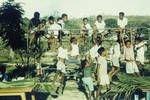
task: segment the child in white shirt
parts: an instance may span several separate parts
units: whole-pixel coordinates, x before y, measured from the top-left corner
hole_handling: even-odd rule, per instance
[[[145,56],[144,58],[145,52],[145,47],[144,49],[146,42],[143,42],[141,38],[139,37],[140,38],[136,38],[136,43],[135,47],[136,53],[136,60],[139,64],[144,65],[144,64]]]
[[[114,75],[119,72],[120,69],[120,65],[119,60],[121,52],[120,51],[120,46],[119,42],[115,42],[114,46],[113,44],[110,50],[111,59],[112,63],[112,69],[109,73],[110,80],[112,80],[113,75]]]
[[[71,57],[78,58],[79,54],[79,49],[77,39],[74,37],[72,37],[70,41],[71,43],[71,52],[70,53]]]
[[[68,59],[68,51],[65,46],[66,45],[62,43],[60,47],[58,49],[58,57],[57,55],[58,59],[57,64],[56,65],[57,69],[56,73],[54,77],[53,84],[55,87],[55,83],[58,77],[61,77],[60,81],[60,85],[58,91],[59,91],[60,89],[61,93],[64,85],[64,79],[66,71],[66,69],[65,60]]]
[[[88,18],[83,18],[83,21],[81,27],[82,32],[81,30],[81,35],[83,36],[87,35],[88,36],[92,36],[92,28],[90,24],[88,22]]]
[[[105,27],[106,25],[103,19],[102,15],[98,15],[97,18],[96,22],[95,23],[95,29],[96,33],[101,35],[102,37],[103,38],[105,30]]]
[[[100,47],[98,50],[99,56],[98,55],[97,65],[98,63],[97,68],[97,74],[98,86],[101,85],[103,86],[101,87],[105,87],[109,88],[109,86],[110,82],[109,77],[107,73],[107,63],[106,59],[107,53],[105,48],[104,47]],[[99,88],[97,92],[97,96],[95,97],[99,98],[99,92],[102,90],[100,89],[102,88],[98,87]]]

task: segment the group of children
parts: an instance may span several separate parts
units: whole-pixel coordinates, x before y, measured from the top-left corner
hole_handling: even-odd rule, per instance
[[[61,41],[58,45],[57,56],[57,62],[56,64],[57,70],[56,74],[54,78],[53,85],[55,85],[55,81],[56,81],[58,77],[61,77],[59,89],[64,87],[64,79],[66,72],[66,60],[70,60],[68,59],[80,61],[83,67],[83,76],[82,80],[85,86],[87,86],[89,91],[89,100],[91,100],[92,96],[92,93],[94,96],[94,80],[96,81],[97,85],[96,96],[96,100],[98,100],[102,87],[107,87],[105,88],[110,89],[110,82],[112,82],[113,76],[119,72],[121,64],[119,63],[122,61],[126,63],[126,73],[135,75],[136,76],[140,76],[139,67],[143,66],[144,64],[144,45],[147,43],[143,42],[143,41],[141,37],[136,37],[134,42],[133,40],[132,33],[131,31],[128,36],[125,31],[128,22],[127,18],[124,17],[124,13],[120,11],[119,16],[119,17],[117,21],[118,26],[117,35],[116,34],[117,39],[111,43],[110,42],[111,46],[109,49],[104,47],[103,44],[104,36],[106,32],[105,26],[106,26],[104,21],[101,15],[97,15],[96,21],[93,28],[92,28],[88,22],[88,18],[83,18],[83,22],[81,26],[81,37],[87,37],[85,36],[91,37],[90,41],[92,45],[93,46],[89,49],[88,49],[86,53],[81,58],[82,51],[80,51],[80,47],[78,46],[82,43],[78,41],[83,38],[71,37],[70,42],[70,44],[69,42],[71,48],[69,50],[69,46],[63,42],[62,43],[62,37],[63,33],[64,23],[67,19],[67,15],[66,14],[62,15],[62,18],[59,18],[56,23],[53,16],[48,17],[48,23],[44,23],[47,29],[48,34],[46,36],[49,40],[49,49],[51,49],[51,44],[54,43],[54,47],[57,42],[57,41]],[[108,60],[109,59],[112,64],[112,70],[108,72],[107,66]]]

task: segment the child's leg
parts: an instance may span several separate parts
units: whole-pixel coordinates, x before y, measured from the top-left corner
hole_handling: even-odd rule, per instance
[[[53,82],[53,86],[55,86],[55,83],[60,73],[61,72],[57,71],[54,77]]]
[[[102,86],[98,86],[98,88],[96,92],[96,100],[99,100],[100,93],[102,89]]]

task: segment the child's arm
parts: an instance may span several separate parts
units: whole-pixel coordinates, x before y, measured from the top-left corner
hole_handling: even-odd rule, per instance
[[[132,32],[130,28],[130,38],[131,44],[133,44],[132,37]]]

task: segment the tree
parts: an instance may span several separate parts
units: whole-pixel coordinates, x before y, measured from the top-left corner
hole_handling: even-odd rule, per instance
[[[10,47],[14,50],[16,50],[21,49],[26,47],[25,44],[26,46],[25,36],[25,32],[22,26],[24,25],[22,16],[24,12],[24,11],[20,5],[20,3],[15,3],[14,0],[9,0],[6,2],[4,2],[0,8],[0,35],[5,43],[6,45],[6,46]]]
[[[106,27],[113,28],[117,27],[117,20],[112,18],[108,19],[107,19],[105,20],[106,26]]]

